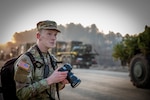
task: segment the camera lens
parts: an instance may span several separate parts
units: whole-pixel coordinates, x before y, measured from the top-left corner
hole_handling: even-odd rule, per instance
[[[75,76],[71,71],[70,74],[69,72],[67,78],[72,87],[73,88],[77,87],[81,82],[81,80]]]
[[[75,88],[82,82],[80,81],[82,80],[78,79],[72,83],[71,85],[74,89]]]
[[[69,82],[72,88],[74,88],[78,86],[81,82],[81,80],[74,75],[71,71],[72,70],[72,66],[70,64],[66,64],[57,71],[68,71],[67,78],[67,79]]]

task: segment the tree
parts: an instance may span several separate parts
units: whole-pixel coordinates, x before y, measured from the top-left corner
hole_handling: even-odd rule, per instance
[[[130,61],[134,55],[138,54],[139,53],[143,53],[141,54],[146,55],[150,54],[150,27],[146,26],[145,25],[145,30],[141,33],[140,33],[137,35],[132,35],[126,34],[123,38],[122,42],[119,43],[114,46],[113,51],[113,57],[117,60],[119,60],[120,59],[123,65],[127,63],[130,63]]]

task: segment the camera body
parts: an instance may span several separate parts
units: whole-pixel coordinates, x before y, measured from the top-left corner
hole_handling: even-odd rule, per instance
[[[67,78],[67,79],[69,82],[72,88],[74,88],[78,86],[81,82],[81,80],[74,75],[75,74],[71,72],[72,68],[73,67],[69,64],[67,63],[62,66],[64,67],[62,67],[57,71],[68,71]]]

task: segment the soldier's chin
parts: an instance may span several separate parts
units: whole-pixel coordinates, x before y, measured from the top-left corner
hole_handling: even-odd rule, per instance
[[[51,48],[55,48],[55,46],[56,45],[52,44],[48,47]]]
[[[55,47],[55,43],[50,43],[49,46],[50,48],[54,48]]]
[[[51,48],[55,48],[56,46],[56,44],[54,42],[52,45],[51,43]]]

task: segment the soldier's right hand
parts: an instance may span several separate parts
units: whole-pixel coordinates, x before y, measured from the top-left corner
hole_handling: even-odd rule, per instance
[[[54,84],[52,83],[57,83],[63,81],[67,76],[68,71],[64,71],[62,72],[57,70],[59,70],[59,66],[50,76],[46,79],[49,85]]]

